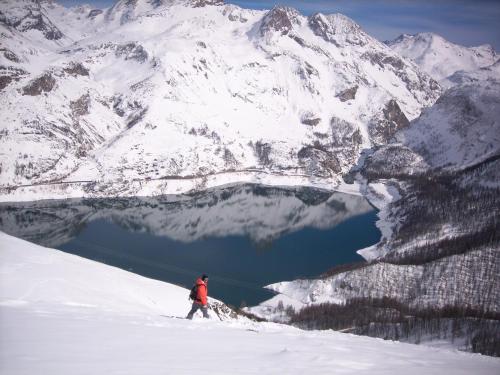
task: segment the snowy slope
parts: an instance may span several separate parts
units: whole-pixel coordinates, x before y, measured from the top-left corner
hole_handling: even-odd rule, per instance
[[[168,318],[160,315],[173,313],[182,314],[186,311],[185,290],[150,280],[70,255],[31,244],[0,233],[1,280],[0,287],[0,324],[2,332],[0,339],[0,369],[2,373],[17,374],[47,373],[54,374],[84,374],[105,372],[109,374],[190,374],[201,372],[208,374],[326,374],[368,373],[373,374],[440,374],[444,371],[451,371],[455,374],[496,374],[500,365],[499,359],[325,331],[302,331],[291,327],[267,323],[255,323],[244,320],[222,322],[215,320],[204,321],[200,319],[191,321]]]
[[[454,73],[458,71],[473,71],[493,64],[498,61],[499,57],[495,50],[489,44],[473,47],[467,47],[455,44],[434,33],[420,33],[413,35],[404,34],[392,41],[386,42],[394,51],[401,55],[414,61],[422,70],[426,72],[435,79],[447,86],[451,84],[446,79]]]
[[[82,258],[32,244],[0,232],[1,261],[0,265],[1,283],[0,296],[1,306],[22,306],[35,309],[39,306],[51,305],[72,308],[80,308],[90,311],[96,310],[124,314],[172,315],[183,316],[189,311],[190,303],[188,299],[189,290],[181,287],[142,277],[138,275]],[[214,312],[209,311],[215,320],[220,320]],[[220,304],[217,300],[210,300],[211,303]],[[225,319],[229,315],[221,315]]]
[[[2,41],[6,46],[2,59],[0,103],[2,107],[0,181],[2,199],[9,200],[10,195],[27,196],[29,191],[19,185],[38,185],[29,192],[34,198],[79,196],[148,195],[180,192],[238,181],[258,182],[263,173],[270,183],[279,184],[278,178],[291,178],[291,182],[337,186],[342,177],[356,162],[363,148],[387,142],[398,128],[403,127],[437,99],[441,91],[437,83],[413,64],[367,34],[353,21],[340,14],[304,16],[292,8],[276,7],[269,11],[247,10],[217,1],[154,1],[118,1],[114,6],[94,16],[82,17],[85,8],[66,10],[56,5],[35,2],[52,26],[60,30],[61,38],[48,40],[39,29],[23,30],[4,20],[21,19],[27,1],[14,8],[3,4]],[[38,186],[62,181],[75,183]]]
[[[400,142],[422,157],[429,167],[465,168],[500,154],[500,75],[496,80],[480,81],[471,84],[458,86],[450,89],[438,100],[434,106],[426,111],[406,129],[401,131],[397,137]]]

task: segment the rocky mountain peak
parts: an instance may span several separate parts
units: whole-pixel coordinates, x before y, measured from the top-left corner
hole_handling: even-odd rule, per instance
[[[22,1],[18,1],[14,4],[10,2],[0,2],[0,24],[2,24],[9,28],[13,28],[21,32],[26,32],[32,30],[39,30],[47,40],[58,40],[62,38],[63,34],[50,20],[43,11],[40,0],[22,0]]]
[[[344,46],[349,44],[362,46],[368,43],[369,36],[363,32],[361,28],[358,24],[348,17],[339,13],[327,15],[317,13],[308,18],[309,25],[313,32],[327,41],[339,46]]]
[[[410,39],[414,37],[413,36],[412,34],[402,33],[404,34],[400,34],[399,36],[392,40],[385,40],[384,43],[385,44],[389,46],[391,46],[394,44],[400,43]]]
[[[280,6],[276,6],[266,14],[263,19],[260,28],[260,32],[262,36],[270,32],[278,32],[284,35],[288,34],[292,30],[294,25],[300,24],[299,17],[300,19],[300,13],[296,9],[288,7]]]
[[[428,32],[411,35],[402,35],[392,41],[385,43],[391,48],[400,55],[412,60],[424,71],[438,81],[446,86],[450,86],[451,83],[449,77],[456,72],[461,71],[474,71],[480,68],[488,66],[497,61],[498,56],[492,47],[488,45],[483,45],[475,47],[468,47],[453,43],[436,34]]]

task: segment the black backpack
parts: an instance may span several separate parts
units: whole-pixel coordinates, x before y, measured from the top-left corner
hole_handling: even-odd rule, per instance
[[[194,300],[196,300],[198,297],[198,285],[195,284],[192,288],[190,292],[189,299]]]

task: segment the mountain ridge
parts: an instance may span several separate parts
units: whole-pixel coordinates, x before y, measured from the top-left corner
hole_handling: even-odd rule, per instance
[[[407,34],[403,34],[391,41],[384,42],[401,55],[414,61],[420,68],[442,84],[447,87],[453,84],[447,79],[455,73],[459,71],[472,71],[490,66],[499,60],[500,56],[496,52],[491,45],[487,44],[473,47],[467,47],[453,43],[434,33],[429,32],[425,33],[418,33],[413,35]]]

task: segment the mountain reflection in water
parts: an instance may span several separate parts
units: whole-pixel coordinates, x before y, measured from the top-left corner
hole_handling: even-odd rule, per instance
[[[55,248],[118,267],[149,277],[189,287],[198,273],[210,274],[210,295],[237,306],[244,301],[251,306],[271,296],[263,287],[274,282],[318,275],[335,265],[362,260],[354,251],[379,241],[380,234],[375,225],[376,213],[363,197],[308,188],[278,188],[255,185],[238,185],[187,195],[140,198],[101,199],[79,199],[0,204],[0,230],[35,243]]]

